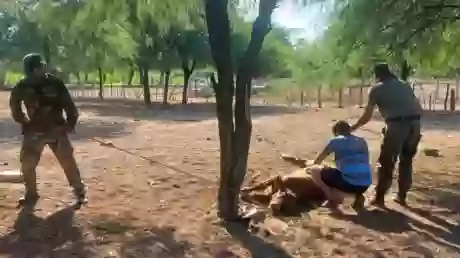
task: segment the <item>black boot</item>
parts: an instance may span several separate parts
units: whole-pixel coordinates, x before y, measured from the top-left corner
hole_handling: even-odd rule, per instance
[[[26,192],[26,194],[18,200],[18,207],[26,206],[31,207],[35,206],[38,201],[40,198],[40,196],[35,192],[31,193]]]
[[[394,201],[402,206],[406,207],[407,205],[406,198],[407,194],[403,193],[404,194],[399,194],[393,198]]]

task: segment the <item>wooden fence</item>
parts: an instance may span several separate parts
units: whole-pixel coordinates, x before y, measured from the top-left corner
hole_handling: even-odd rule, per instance
[[[320,107],[329,106],[333,107],[362,106],[366,104],[370,88],[369,85],[336,89],[330,88],[315,88],[307,90],[293,89],[281,94],[275,95],[265,91],[254,94],[251,101],[255,104],[278,104],[309,107]],[[459,99],[459,95],[460,85],[459,81],[447,80],[416,80],[411,83],[415,94],[419,100],[423,108],[429,110],[455,110]],[[143,90],[140,85],[126,86],[115,85],[117,86],[105,86],[103,92],[104,98],[127,99],[143,99]],[[89,85],[81,86],[70,85],[69,89],[73,97],[78,98],[99,98],[99,91],[97,87]],[[168,92],[168,101],[173,103],[182,101],[182,85],[171,85]],[[204,98],[193,87],[189,89],[188,96],[189,102],[214,101],[212,95]],[[163,88],[160,84],[150,88],[151,96],[151,101],[163,101]]]

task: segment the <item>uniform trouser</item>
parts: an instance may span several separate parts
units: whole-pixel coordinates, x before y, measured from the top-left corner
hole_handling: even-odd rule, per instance
[[[398,196],[401,198],[405,198],[407,193],[411,187],[412,183],[413,164],[413,160],[417,152],[418,145],[421,139],[420,128],[420,121],[407,121],[403,122],[388,122],[385,129],[383,141],[381,145],[381,151],[378,160],[379,165],[378,170],[378,181],[376,189],[376,199],[382,199],[392,185],[393,173],[396,162],[399,157],[398,192]]]
[[[48,145],[54,154],[63,170],[70,185],[76,193],[84,191],[84,185],[81,179],[80,172],[75,159],[72,145],[67,135],[63,134],[48,136],[31,133],[25,133],[23,138],[20,156],[21,170],[24,178],[24,182],[26,190],[26,194],[37,195],[36,169],[41,157],[45,145]]]

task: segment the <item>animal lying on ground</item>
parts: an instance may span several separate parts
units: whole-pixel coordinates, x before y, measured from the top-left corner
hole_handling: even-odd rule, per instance
[[[308,204],[319,205],[325,201],[326,197],[322,190],[314,183],[308,172],[308,167],[305,160],[300,159],[288,156],[282,156],[283,159],[295,165],[303,168],[297,169],[293,172],[287,175],[281,176],[280,175],[272,177],[267,180],[242,189],[241,197],[245,201],[256,204],[267,206],[275,214],[294,211],[302,204]]]

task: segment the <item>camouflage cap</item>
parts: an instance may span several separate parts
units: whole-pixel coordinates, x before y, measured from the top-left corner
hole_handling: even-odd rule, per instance
[[[23,59],[23,65],[24,73],[27,75],[31,74],[34,70],[35,69],[40,67],[44,65],[45,63],[41,55],[36,53],[32,53],[25,55]]]

